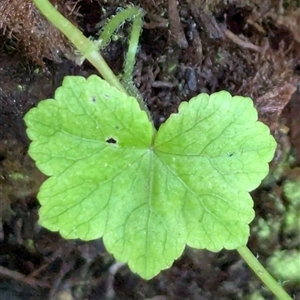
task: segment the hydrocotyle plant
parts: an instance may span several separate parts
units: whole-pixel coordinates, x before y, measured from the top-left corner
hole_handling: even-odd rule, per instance
[[[55,92],[55,98],[42,101],[25,116],[28,135],[32,141],[29,152],[39,169],[49,177],[41,187],[38,196],[41,207],[39,214],[41,225],[53,231],[59,231],[62,236],[68,239],[92,240],[102,237],[106,247],[119,261],[128,262],[130,268],[146,279],[153,278],[160,270],[170,267],[175,259],[181,255],[186,245],[200,249],[219,251],[223,248],[237,249],[249,264],[250,251],[245,247],[249,234],[249,224],[254,217],[253,204],[249,192],[258,186],[268,172],[268,162],[272,159],[276,144],[267,126],[257,120],[257,113],[250,98],[234,96],[224,91],[209,95],[201,94],[180,105],[178,113],[173,115],[156,131],[152,123],[140,108],[136,99],[119,91],[94,74],[87,79],[77,76],[66,77],[62,86]],[[269,276],[254,258],[253,262],[259,276]]]
[[[268,171],[268,162],[272,159],[275,143],[266,126],[257,121],[257,114],[250,98],[234,97],[224,91],[210,95],[202,94],[180,105],[178,113],[173,115],[156,131],[144,112],[140,110],[136,100],[121,93],[96,76],[91,76],[87,80],[82,77],[66,77],[62,86],[56,91],[55,99],[43,101],[26,115],[27,132],[32,142],[29,152],[42,172],[51,177],[41,186],[38,197],[42,206],[40,210],[40,224],[51,230],[60,232],[64,238],[89,240],[103,237],[106,247],[121,261],[126,261],[134,271],[149,279],[161,270],[170,266],[175,258],[180,256],[186,244],[192,247],[218,251],[224,248],[233,249],[246,244],[249,234],[249,224],[254,217],[253,204],[248,192],[257,187]]]
[[[162,270],[171,266],[174,260],[180,256],[186,246],[218,252],[223,248],[231,250],[236,249],[258,276],[279,299],[291,299],[257,260],[246,246],[249,235],[249,223],[254,219],[253,202],[248,192],[257,187],[268,172],[268,163],[273,157],[276,144],[267,126],[257,120],[257,113],[250,98],[238,96],[232,97],[226,90],[211,95],[201,94],[180,104],[178,113],[174,114],[156,131],[150,118],[135,98],[95,75],[86,79],[79,76],[67,76],[53,98],[45,100],[26,114],[27,134],[32,141],[29,152],[39,169],[49,177],[41,186],[38,196],[41,207],[39,214],[41,225],[53,231],[59,231],[62,236],[68,239],[92,240],[102,237],[107,250],[113,254],[117,260],[128,263],[129,267],[145,279],[150,279]]]

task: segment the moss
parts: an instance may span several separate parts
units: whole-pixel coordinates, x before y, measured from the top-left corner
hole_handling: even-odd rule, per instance
[[[283,192],[286,199],[289,203],[292,206],[299,209],[300,207],[300,179],[293,181],[286,181],[283,188]]]
[[[286,285],[293,284],[300,284],[300,271],[299,273],[300,265],[300,252],[296,250],[285,250],[283,251],[276,251],[272,257],[267,260],[267,265],[268,269],[277,279],[279,281]]]

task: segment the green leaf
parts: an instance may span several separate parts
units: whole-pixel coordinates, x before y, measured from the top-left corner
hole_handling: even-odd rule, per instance
[[[132,270],[148,280],[161,270],[170,267],[175,259],[181,255],[186,245],[218,252],[221,248],[234,249],[247,243],[250,223],[254,216],[253,205],[249,192],[258,186],[268,172],[268,162],[272,159],[276,144],[267,126],[257,121],[257,113],[250,98],[234,97],[224,91],[208,95],[203,93],[180,105],[178,113],[172,115],[156,132],[145,112],[141,111],[136,100],[121,93],[96,76],[87,78],[69,76],[65,78],[62,86],[55,92],[55,99],[45,100],[25,115],[28,135],[32,141],[29,152],[40,170],[50,177],[43,184],[38,195],[41,206],[39,224],[53,231],[59,231],[64,238],[89,240],[103,237],[106,248],[120,261],[127,262]]]

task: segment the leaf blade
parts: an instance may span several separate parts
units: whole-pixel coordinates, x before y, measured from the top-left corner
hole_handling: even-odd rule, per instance
[[[266,126],[257,121],[257,113],[250,98],[232,97],[227,91],[210,95],[202,94],[180,105],[178,114],[173,114],[156,133],[145,112],[141,111],[136,100],[121,93],[96,76],[87,78],[67,77],[53,99],[44,101],[26,115],[27,132],[32,141],[29,152],[40,169],[50,177],[43,184],[38,195],[41,205],[39,222],[48,229],[59,232],[65,238],[79,238],[87,240],[103,237],[106,248],[120,261],[128,262],[131,269],[149,280],[161,270],[169,267],[182,253],[185,245],[217,251],[224,247],[230,250],[246,244],[249,234],[249,224],[254,216],[252,200],[248,192],[257,186],[266,174],[276,145]]]

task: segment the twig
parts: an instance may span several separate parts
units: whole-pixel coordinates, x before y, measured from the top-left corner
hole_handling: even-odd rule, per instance
[[[221,29],[225,36],[235,43],[236,44],[241,47],[246,49],[250,49],[255,51],[258,52],[262,52],[262,48],[251,43],[243,40],[241,39],[236,35],[226,28],[224,27],[226,26],[220,26]]]
[[[179,47],[184,49],[188,47],[188,43],[185,36],[181,23],[176,0],[168,0],[168,12],[170,31],[170,38],[175,41],[175,42]]]
[[[117,262],[115,262],[109,269],[109,276],[107,280],[107,286],[106,295],[106,299],[113,299],[115,295],[114,287],[113,286],[115,278],[115,276],[118,271],[121,267],[125,265],[125,263]]]
[[[11,278],[17,281],[22,282],[31,286],[39,286],[45,288],[51,288],[50,284],[46,282],[40,281],[33,278],[27,277],[27,276],[16,271],[11,270],[6,268],[2,266],[0,266],[0,275]]]

